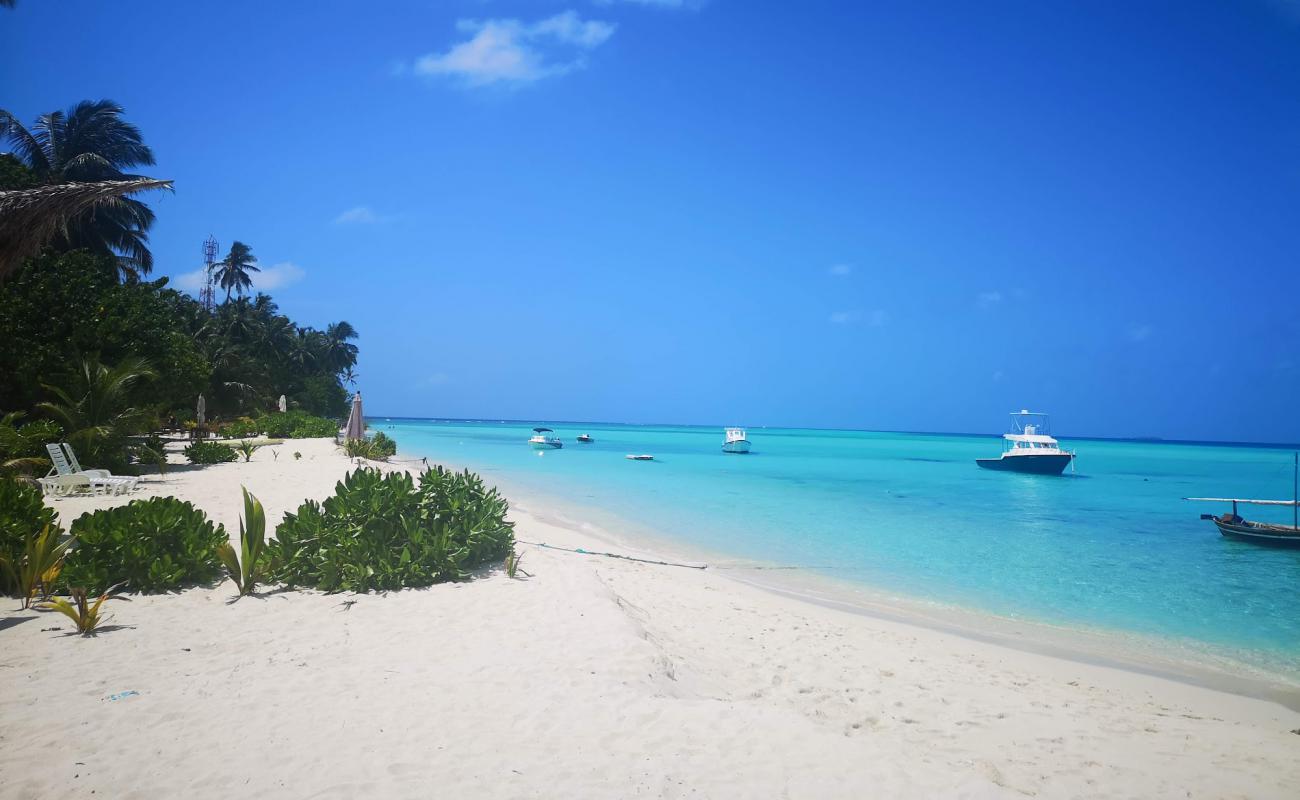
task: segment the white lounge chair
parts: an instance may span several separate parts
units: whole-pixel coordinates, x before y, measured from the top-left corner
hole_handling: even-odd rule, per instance
[[[115,476],[102,469],[82,470],[70,445],[50,443],[46,445],[53,467],[47,477],[38,480],[45,494],[56,497],[65,497],[87,489],[97,494],[104,493],[119,494],[128,492],[137,487],[138,479],[133,477]]]

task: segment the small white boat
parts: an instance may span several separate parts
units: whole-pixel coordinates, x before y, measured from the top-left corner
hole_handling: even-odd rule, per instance
[[[554,436],[552,429],[543,427],[538,427],[533,429],[535,435],[529,439],[529,444],[535,449],[541,450],[546,449],[558,449],[563,447],[563,443],[559,438]]]
[[[1004,434],[1005,450],[999,457],[976,459],[978,467],[987,469],[1025,473],[1055,475],[1062,474],[1066,466],[1072,465],[1076,454],[1060,448],[1058,440],[1049,435],[1047,414],[1031,412],[1027,410],[1011,414],[1011,432]]]
[[[649,454],[628,454],[624,457],[629,460],[646,461],[650,461],[654,460],[654,456]]]
[[[593,437],[588,434],[584,433],[576,437],[578,442],[583,443],[591,443],[595,441]]]
[[[724,453],[739,454],[746,454],[750,452],[751,443],[747,438],[746,431],[742,428],[726,428],[724,443],[722,449]]]

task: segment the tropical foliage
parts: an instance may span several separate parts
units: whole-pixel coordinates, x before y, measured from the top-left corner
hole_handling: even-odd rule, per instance
[[[63,538],[61,529],[47,522],[39,531],[33,530],[25,539],[22,552],[14,559],[7,556],[0,557],[0,568],[7,576],[7,580],[22,600],[22,607],[26,609],[37,596],[44,598],[49,596],[61,570],[68,545]]]
[[[155,377],[156,373],[142,358],[129,358],[113,366],[102,364],[96,356],[78,360],[71,371],[61,378],[58,384],[44,383],[43,387],[53,400],[37,404],[37,408],[58,423],[66,433],[67,440],[91,463],[121,470],[126,464],[125,436],[147,427],[149,419],[144,409],[129,405],[133,388],[139,382]]]
[[[140,129],[123,119],[123,108],[110,100],[81,101],[67,110],[42,114],[29,129],[11,113],[0,109],[0,136],[9,141],[15,155],[37,185],[142,180],[151,180],[133,173],[133,168],[155,164],[153,152],[144,142]],[[65,219],[55,243],[62,249],[82,249],[113,257],[123,278],[137,278],[150,272],[154,261],[147,246],[148,232],[155,216],[146,204],[134,198],[111,194]]]
[[[357,457],[380,461],[385,461],[396,454],[397,450],[395,441],[382,432],[376,432],[373,437],[347,440],[344,445],[345,452],[350,457]]]
[[[250,594],[263,578],[265,570],[264,548],[266,519],[264,510],[260,502],[243,487],[244,515],[240,525],[240,549],[238,554],[229,542],[223,542],[218,548],[218,556],[228,575],[235,584],[241,597]]]
[[[310,501],[285,518],[267,547],[270,577],[284,583],[333,591],[374,591],[426,586],[438,582],[464,579],[471,568],[503,559],[513,546],[513,523],[506,521],[507,502],[492,488],[486,487],[481,478],[469,472],[455,473],[438,467],[424,472],[417,481],[404,472],[385,475],[374,469],[356,469],[337,485],[335,494],[322,504]]]
[[[55,525],[55,512],[45,505],[40,491],[35,487],[10,480],[0,479],[0,560],[10,565],[10,569],[0,569],[0,590],[7,594],[18,593],[18,586],[12,570],[22,559],[30,539],[44,528]]]
[[[235,448],[227,444],[214,441],[197,441],[185,448],[183,452],[187,460],[192,464],[211,464],[231,462],[238,460],[238,454]]]
[[[69,593],[71,599],[53,598],[48,602],[39,604],[37,607],[58,611],[72,620],[78,633],[84,636],[94,635],[108,618],[101,613],[102,605],[109,600],[118,600],[130,602],[128,598],[121,597],[115,594],[121,585],[108,588],[91,603],[85,588],[72,588]]]
[[[85,514],[73,521],[70,532],[75,542],[65,561],[60,585],[83,588],[94,594],[105,591],[114,584],[125,583],[133,591],[147,593],[171,591],[214,580],[220,573],[218,547],[228,539],[224,527],[215,525],[192,504],[168,496],[131,501],[126,505]]]
[[[7,414],[0,418],[0,480],[7,478],[28,478],[47,469],[50,465],[44,445],[58,440],[62,429],[51,420],[38,420],[19,425],[19,421],[26,415],[20,411]]]
[[[282,414],[278,413],[265,416],[261,421],[262,432],[272,438],[311,438],[332,437],[336,435],[338,430],[337,424],[331,420],[298,411],[290,411]]]

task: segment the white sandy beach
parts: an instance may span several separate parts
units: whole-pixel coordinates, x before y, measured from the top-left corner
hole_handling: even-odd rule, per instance
[[[278,591],[232,603],[232,584],[113,605],[115,628],[93,638],[68,637],[65,617],[18,610],[5,598],[0,632],[0,798],[351,797],[1097,797],[1292,798],[1300,784],[1300,714],[1279,705],[1133,672],[1029,653],[925,628],[806,603],[719,574],[520,546],[528,579],[511,580],[498,570],[463,583],[375,596]],[[351,465],[328,440],[299,440],[258,451],[251,461],[149,475],[134,497],[166,493],[194,502],[237,535],[242,484],[263,500],[271,526],[306,497],[324,498]],[[600,541],[515,510],[518,538],[607,551]],[[54,500],[66,526],[78,513],[132,498]]]

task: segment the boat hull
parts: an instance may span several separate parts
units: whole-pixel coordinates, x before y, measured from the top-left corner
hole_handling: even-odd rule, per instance
[[[563,445],[559,442],[549,443],[551,442],[530,442],[531,447],[536,450],[560,449]]]
[[[723,453],[736,454],[746,454],[750,452],[751,443],[747,440],[740,440],[725,443],[722,447]]]
[[[1275,547],[1283,547],[1300,548],[1300,530],[1283,526],[1244,522],[1238,523],[1227,522],[1211,517],[1222,535],[1227,538]]]
[[[1029,474],[1060,475],[1073,459],[1073,455],[1066,453],[1054,454],[1012,456],[976,460],[977,465],[983,468],[998,471],[1009,471]]]

